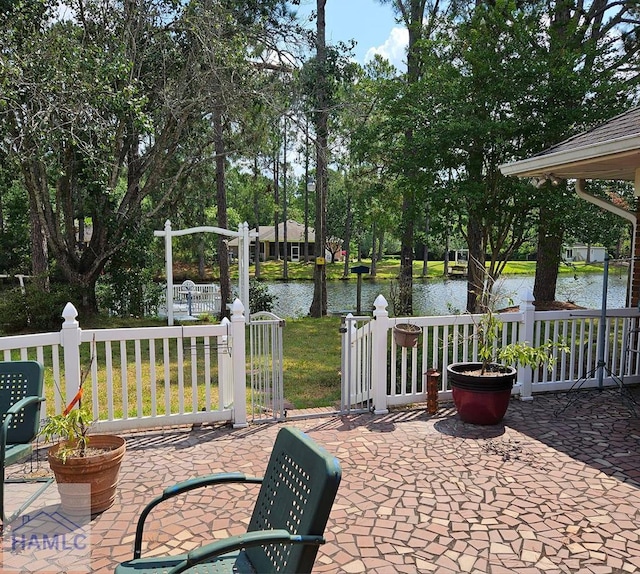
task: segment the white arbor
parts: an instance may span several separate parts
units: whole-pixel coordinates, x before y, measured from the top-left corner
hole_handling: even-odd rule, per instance
[[[173,300],[173,272],[172,249],[172,237],[186,235],[196,233],[214,233],[231,237],[237,237],[239,241],[238,251],[239,273],[239,298],[245,309],[245,320],[248,324],[250,319],[249,296],[249,247],[250,235],[248,222],[240,223],[236,231],[210,226],[203,226],[172,231],[171,222],[167,219],[164,230],[154,232],[155,237],[165,237],[165,252],[167,291],[166,299],[167,303],[168,325],[174,325]]]

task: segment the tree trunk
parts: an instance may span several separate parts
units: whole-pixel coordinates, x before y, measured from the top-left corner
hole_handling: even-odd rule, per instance
[[[400,273],[398,279],[399,298],[398,303],[399,308],[395,310],[396,315],[401,316],[409,316],[413,315],[412,302],[413,278],[413,240],[414,234],[413,213],[414,207],[413,194],[409,189],[404,192],[402,210],[405,215],[401,239],[401,248],[400,259],[401,257]]]
[[[275,258],[278,262],[280,259],[280,248],[279,225],[279,173],[279,164],[278,155],[274,156],[273,182],[274,188],[274,236]]]
[[[202,282],[206,280],[205,250],[205,240],[201,233],[199,234],[197,246],[198,258],[198,279]]]
[[[258,180],[258,172],[257,157],[254,158],[253,189],[254,189],[253,196],[253,205],[255,229],[258,236],[254,240],[254,261],[255,271],[254,275],[256,279],[260,279],[261,269],[259,232],[260,228],[259,201],[259,194],[257,182]]]
[[[485,277],[486,273],[485,266],[485,257],[482,239],[482,232],[480,223],[474,218],[470,218],[467,227],[467,232],[469,253],[467,287],[467,312],[472,313],[483,312],[482,303],[482,297]]]
[[[423,248],[423,265],[422,276],[427,278],[428,274],[428,265],[429,257],[428,242],[428,238],[430,230],[430,221],[429,216],[428,205],[425,216],[425,238]]]
[[[535,302],[546,302],[555,300],[559,264],[561,260],[561,253],[564,229],[555,222],[552,214],[547,213],[548,208],[544,207],[540,209],[540,220],[538,228],[538,248],[536,258],[536,269],[533,293]]]
[[[467,312],[472,313],[485,312],[487,299],[490,294],[486,292],[485,282],[487,274],[485,256],[485,229],[482,214],[486,206],[483,202],[486,192],[486,186],[483,175],[483,168],[484,160],[482,144],[477,141],[473,141],[469,155],[468,165],[469,181],[470,186],[467,193],[467,209],[468,213],[467,232],[467,241],[469,252],[467,271],[468,275],[467,282]]]
[[[31,270],[34,280],[34,284],[44,291],[49,291],[49,285],[48,251],[46,238],[40,223],[35,203],[31,194],[29,194],[29,207],[30,229],[31,251]]]
[[[399,295],[397,315],[405,315],[409,316],[413,314],[412,296],[413,290],[414,229],[415,221],[415,198],[417,183],[417,171],[411,159],[406,174],[407,184],[403,191],[401,246],[401,266],[398,280],[399,286]],[[409,36],[407,55],[407,69],[406,80],[409,87],[417,85],[421,78],[420,42],[424,37],[423,21],[424,17],[425,0],[408,0],[402,10]],[[404,137],[405,152],[408,158],[413,158],[417,152],[414,140],[414,133],[412,128],[408,128],[405,132]]]
[[[285,117],[284,125],[283,146],[283,166],[282,170],[283,176],[283,235],[284,251],[283,274],[283,280],[288,282],[288,271],[289,249],[287,223],[287,143],[287,122]]]
[[[225,157],[226,153],[223,134],[223,122],[221,105],[217,102],[214,106],[213,120],[216,176],[216,188],[217,220],[219,228],[228,229],[228,224],[225,179]],[[231,291],[229,263],[227,243],[224,236],[218,235],[218,254],[220,273],[220,290],[221,300],[220,319],[229,315],[227,304],[231,302]],[[243,301],[244,306],[248,305],[248,301]]]
[[[376,242],[378,241],[377,236],[377,228],[375,220],[372,225],[372,241],[371,258],[371,262],[370,277],[376,277],[377,271],[377,259]]]
[[[450,236],[448,226],[445,233],[445,250],[443,260],[443,275],[448,278],[449,272],[449,262],[450,240]]]
[[[316,111],[314,115],[317,141],[316,159],[316,203],[315,248],[316,262],[314,270],[314,293],[309,315],[318,318],[327,314],[326,268],[324,261],[326,230],[326,224],[325,220],[326,212],[327,183],[328,137],[327,80],[324,71],[326,60],[325,27],[326,29],[325,14],[326,0],[317,0],[317,36],[316,41],[318,70],[320,70],[316,83]]]
[[[304,192],[304,259],[305,263],[309,263],[309,188],[311,184],[310,178],[309,167],[309,129],[308,118],[305,123],[305,178],[304,183],[305,187]]]
[[[349,246],[351,238],[351,225],[352,219],[351,202],[351,198],[349,194],[347,197],[347,210],[345,230],[344,245],[346,245],[344,261],[343,278],[347,278],[349,274]]]

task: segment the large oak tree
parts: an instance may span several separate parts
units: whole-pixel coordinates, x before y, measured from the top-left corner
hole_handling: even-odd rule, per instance
[[[283,0],[247,4],[231,0],[176,3],[171,0],[76,0],[63,4],[41,0],[34,3],[18,3],[5,6],[0,14],[3,33],[0,48],[0,116],[7,133],[1,143],[20,163],[31,206],[34,237],[45,237],[48,250],[67,281],[82,292],[84,305],[95,310],[95,283],[108,261],[138,233],[144,221],[167,215],[191,170],[201,162],[215,163],[218,225],[226,226],[224,170],[234,131],[241,131],[242,99],[248,94],[255,99],[253,78],[269,72],[271,61],[261,65],[265,54],[277,54],[284,36],[283,22],[289,21]],[[92,233],[88,247],[81,244],[85,225],[91,225]],[[223,294],[228,298],[228,270],[222,269]],[[226,262],[224,242],[219,244],[220,256]]]

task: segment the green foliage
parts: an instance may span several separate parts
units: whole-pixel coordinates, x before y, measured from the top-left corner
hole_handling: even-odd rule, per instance
[[[504,324],[496,315],[491,303],[496,300],[494,295],[489,302],[487,310],[475,325],[475,331],[473,337],[478,343],[478,357],[482,360],[481,375],[491,370],[491,365],[497,361],[516,366],[522,366],[534,368],[545,364],[550,370],[555,363],[555,358],[552,353],[554,350],[563,351],[569,351],[568,346],[562,341],[555,343],[547,341],[538,346],[534,347],[527,342],[511,343],[501,348],[500,343]]]
[[[225,117],[219,140],[238,155],[228,160],[254,155],[246,150],[249,142],[257,138],[247,119],[255,99],[266,105],[272,102],[272,84],[282,85],[279,75],[254,64],[269,44],[280,49],[281,37],[293,42],[299,35],[287,12],[285,0],[267,0],[259,2],[176,2],[172,0],[130,4],[105,0],[66,4],[62,17],[55,1],[9,2],[6,10],[0,10],[0,111],[3,145],[15,159],[34,205],[40,208],[42,231],[65,279],[84,288],[88,305],[94,305],[94,285],[114,254],[129,250],[129,243],[148,219],[167,217],[186,204],[184,218],[191,223],[214,203],[213,156],[227,154],[213,149],[212,118],[214,109]],[[81,249],[75,240],[76,221],[90,220],[92,225],[91,245]],[[222,168],[215,181],[223,181]]]
[[[142,317],[156,315],[159,306],[164,296],[164,287],[154,281],[151,270],[144,268],[135,268],[127,269],[111,266],[111,272],[102,276],[96,286],[96,293],[99,309],[119,317]]]
[[[557,360],[552,355],[553,350],[568,351],[569,347],[563,343],[557,344],[547,341],[547,342],[534,348],[527,343],[513,343],[501,348],[498,354],[499,358],[508,364],[520,365],[535,368],[541,365],[546,365],[550,371]]]
[[[0,152],[0,181],[1,214],[4,220],[0,224],[0,273],[6,273],[10,274],[19,273],[28,274],[29,272],[31,254],[30,249],[29,224],[29,211],[25,209],[27,198],[25,190],[11,180],[16,176],[16,172],[10,169],[13,164]]]
[[[6,333],[15,333],[26,330],[41,332],[59,330],[62,323],[62,312],[67,302],[71,302],[78,306],[80,299],[75,289],[67,285],[53,284],[48,292],[44,291],[33,285],[27,285],[23,294],[20,287],[3,292],[3,296],[0,300],[0,329]]]
[[[119,251],[114,255],[105,269],[105,273],[100,276],[96,284],[96,293],[98,308],[113,315],[123,317],[143,317],[157,314],[157,309],[164,295],[164,287],[154,282],[155,270],[161,266],[162,249],[149,250],[149,242],[152,241],[151,223],[145,228],[139,230],[128,239],[128,248]],[[207,234],[197,234],[203,236]]]
[[[28,317],[25,297],[19,288],[13,288],[9,290],[3,291],[0,300],[0,331],[7,334],[20,332],[28,327]]]
[[[86,408],[78,408],[76,409],[71,409],[68,414],[61,414],[50,417],[40,431],[40,435],[47,442],[54,440],[63,441],[67,443],[58,450],[58,455],[64,464],[69,457],[85,457],[86,451],[89,440],[88,432],[93,421],[90,411]]]
[[[273,310],[274,300],[275,296],[271,294],[267,285],[252,278],[249,283],[249,303],[251,312],[259,312],[263,311],[270,312]]]
[[[62,321],[62,312],[67,303],[71,302],[79,308],[81,299],[75,287],[65,284],[56,284],[51,286],[48,292],[42,290],[34,286],[27,286],[26,291],[26,301],[28,321],[30,329],[47,331],[60,329]]]

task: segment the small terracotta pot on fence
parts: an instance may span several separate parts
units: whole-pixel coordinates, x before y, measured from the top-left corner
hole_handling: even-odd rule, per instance
[[[421,332],[421,328],[416,325],[405,323],[403,324],[398,324],[393,327],[394,340],[398,346],[412,348],[417,346],[419,336]]]

